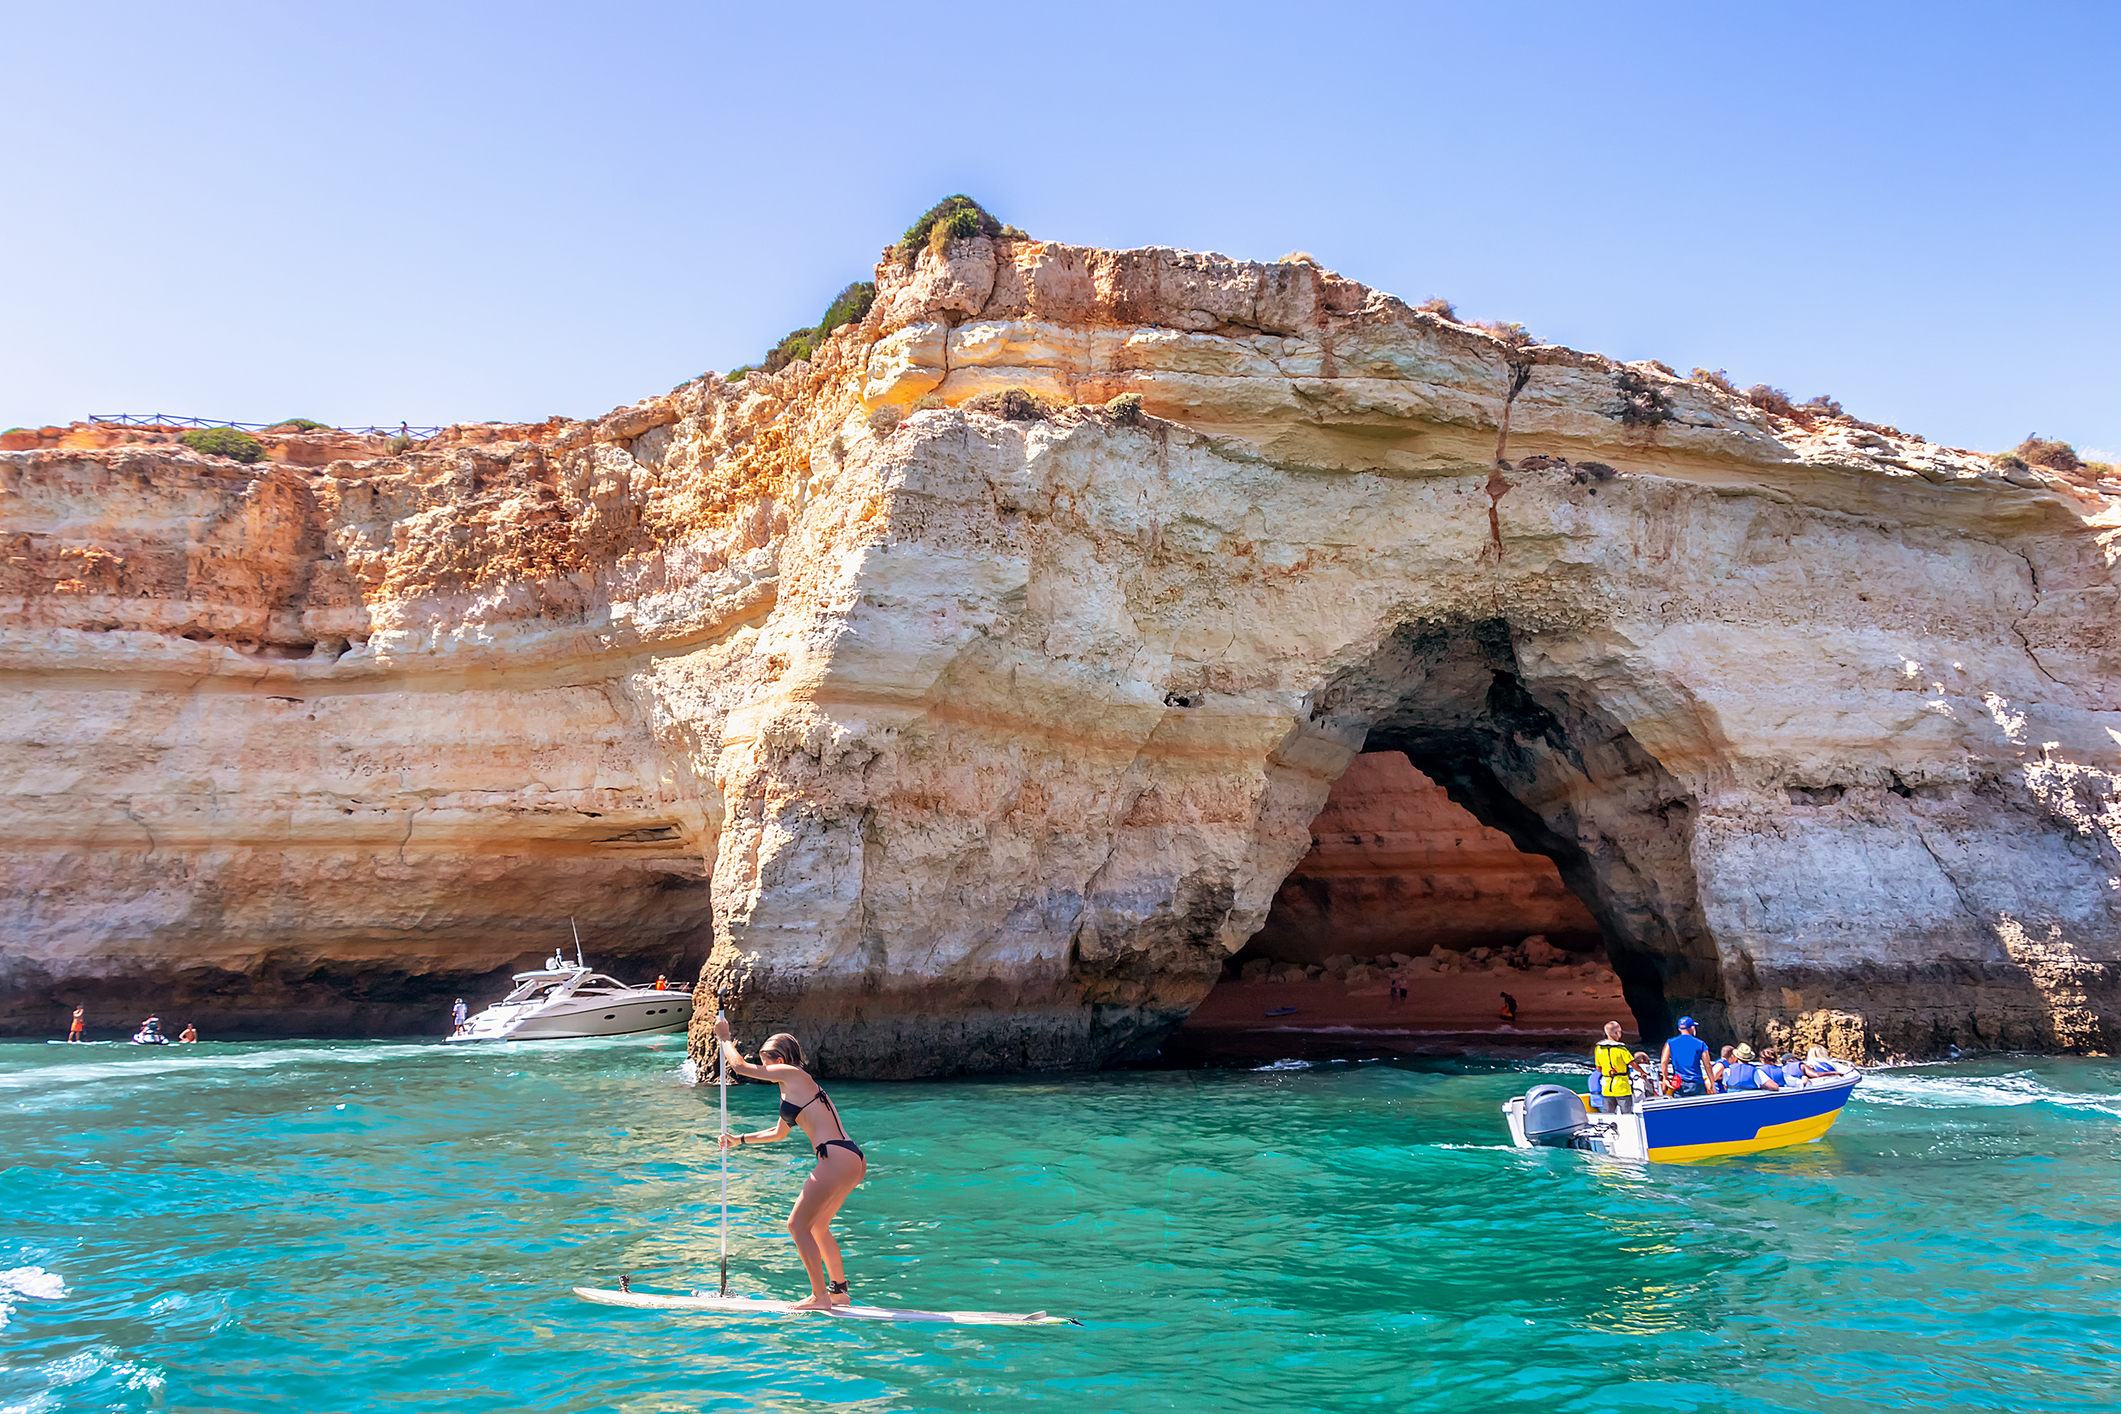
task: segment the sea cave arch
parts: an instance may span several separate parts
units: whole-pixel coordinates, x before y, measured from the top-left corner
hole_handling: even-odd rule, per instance
[[[1552,642],[1525,653],[1512,626],[1497,619],[1466,623],[1406,625],[1392,634],[1366,663],[1335,678],[1313,698],[1312,721],[1367,754],[1397,752],[1481,824],[1501,832],[1523,854],[1548,858],[1604,943],[1641,1035],[1662,1037],[1679,1014],[1691,1014],[1719,1033],[1727,1020],[1726,992],[1713,939],[1704,917],[1691,854],[1698,803],[1692,791],[1628,730],[1610,698],[1623,689],[1610,682],[1558,669]],[[1582,916],[1549,896],[1524,921],[1579,929]]]

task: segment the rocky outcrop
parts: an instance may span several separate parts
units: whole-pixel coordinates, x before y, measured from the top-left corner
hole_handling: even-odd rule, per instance
[[[223,463],[164,446],[30,450],[0,457],[7,554],[4,851],[10,913],[2,1015],[21,1031],[85,988],[127,983],[329,1008],[364,986],[405,1008],[544,948],[571,912],[604,950],[700,960],[746,1030],[795,1029],[835,1073],[895,1075],[1106,1063],[1148,1053],[1264,921],[1334,783],[1361,751],[1396,751],[1481,822],[1548,860],[1595,919],[1645,1033],[1683,1007],[1719,1029],[1928,1053],[1953,1044],[2107,1049],[2115,1026],[2117,692],[2112,487],[1954,452],[1839,416],[1773,417],[1709,384],[1460,325],[1311,267],[977,238],[882,269],[871,313],[780,373],[705,380],[601,420],[305,468]],[[1007,422],[965,404],[1016,387],[1073,404],[1046,420]]]
[[[1359,754],[1333,785],[1325,805],[1310,826],[1310,849],[1277,890],[1264,924],[1239,957],[1322,965],[1335,955],[1428,954],[1437,949],[1507,948],[1534,934],[1587,954],[1602,941],[1597,922],[1564,882],[1551,859],[1519,850],[1505,833],[1483,824],[1394,750]]]

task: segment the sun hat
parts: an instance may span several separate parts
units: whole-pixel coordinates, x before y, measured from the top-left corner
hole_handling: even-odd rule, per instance
[[[1740,1043],[1735,1050],[1735,1058],[1744,1062],[1753,1062],[1756,1057],[1753,1049],[1748,1043]]]

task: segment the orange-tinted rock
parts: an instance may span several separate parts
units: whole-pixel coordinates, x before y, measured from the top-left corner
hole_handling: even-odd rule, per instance
[[[1278,890],[1266,923],[1245,948],[1244,956],[1321,963],[1333,955],[1424,954],[1436,946],[1458,950],[1515,945],[1532,933],[1587,951],[1599,941],[1597,922],[1564,883],[1552,860],[1520,851],[1503,832],[1483,825],[1396,750],[1360,754],[1333,786],[1325,807],[1311,825],[1312,847]]]

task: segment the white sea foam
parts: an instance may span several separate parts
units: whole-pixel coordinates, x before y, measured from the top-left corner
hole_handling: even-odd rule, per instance
[[[42,1300],[59,1300],[66,1294],[63,1278],[39,1266],[24,1266],[0,1271],[0,1330],[9,1325],[18,1297]]]
[[[1312,1068],[1313,1062],[1297,1059],[1282,1059],[1252,1068],[1256,1072],[1296,1071]]]
[[[1984,1077],[1922,1075],[1911,1068],[1867,1072],[1855,1095],[1860,1100],[1924,1109],[1994,1108],[2045,1103],[2068,1109],[2097,1112],[2121,1119],[2121,1095],[2058,1091],[2027,1071]]]
[[[9,1291],[25,1296],[43,1300],[61,1299],[66,1294],[63,1278],[39,1266],[25,1266],[0,1271],[0,1291]]]
[[[50,1389],[79,1383],[103,1372],[115,1377],[123,1388],[153,1391],[159,1391],[165,1382],[165,1374],[157,1367],[121,1359],[122,1352],[110,1345],[100,1345],[34,1368]],[[40,1409],[53,1406],[33,1402],[23,1408]]]
[[[19,1091],[113,1079],[142,1079],[175,1072],[246,1071],[284,1068],[297,1063],[363,1065],[404,1058],[413,1050],[426,1049],[402,1044],[352,1043],[344,1046],[289,1048],[243,1053],[196,1052],[187,1046],[182,1054],[170,1055],[174,1047],[140,1048],[148,1054],[108,1060],[33,1067],[0,1075],[0,1091]]]

